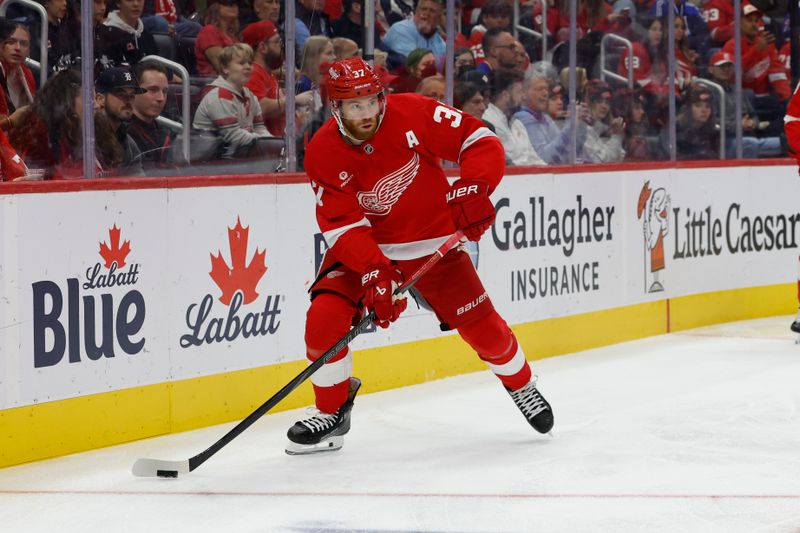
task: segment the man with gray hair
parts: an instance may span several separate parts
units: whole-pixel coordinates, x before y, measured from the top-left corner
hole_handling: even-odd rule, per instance
[[[520,110],[514,114],[514,118],[519,120],[525,128],[531,143],[536,152],[547,164],[556,165],[569,163],[569,154],[571,138],[573,130],[571,121],[567,120],[566,125],[562,131],[548,113],[549,85],[547,75],[544,69],[535,69],[530,77],[526,78],[523,83],[523,103]],[[580,102],[577,106],[578,117],[577,126],[577,154],[580,159],[587,134],[587,125],[585,121],[589,115],[588,107]]]

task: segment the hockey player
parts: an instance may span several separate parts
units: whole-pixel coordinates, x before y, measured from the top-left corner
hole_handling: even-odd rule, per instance
[[[791,155],[795,157],[800,165],[800,85],[797,86],[789,102],[784,120],[784,128]],[[797,294],[798,302],[798,313],[796,319],[791,325],[791,330],[799,335],[796,341],[800,344],[800,271],[798,271],[798,279],[797,284],[798,290]],[[800,173],[800,166],[798,172]]]
[[[489,196],[503,176],[505,153],[497,137],[478,119],[418,94],[387,95],[374,70],[359,57],[335,62],[329,70],[326,86],[333,115],[314,136],[306,152],[305,164],[316,198],[316,218],[329,247],[311,290],[312,303],[307,314],[305,339],[308,359],[314,361],[339,340],[362,315],[362,307],[377,314],[376,324],[386,329],[405,310],[407,301],[393,296],[393,290],[459,228],[469,240],[477,241],[492,224],[496,215]],[[455,329],[496,374],[532,427],[543,434],[553,427],[553,411],[536,387],[527,360],[512,331],[494,308],[465,250],[455,249],[444,256],[415,286],[437,315],[443,329]],[[287,454],[301,454],[340,449],[350,426],[350,412],[361,381],[351,377],[352,355],[347,347],[311,376],[318,413],[289,428]],[[460,178],[450,187],[441,167],[440,159],[460,162]]]

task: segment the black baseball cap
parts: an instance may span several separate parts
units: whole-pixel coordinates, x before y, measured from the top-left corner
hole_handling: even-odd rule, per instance
[[[99,74],[95,82],[95,90],[100,93],[107,93],[129,88],[134,90],[136,94],[146,93],[145,89],[141,88],[133,72],[126,68],[120,67],[113,67],[104,70]]]

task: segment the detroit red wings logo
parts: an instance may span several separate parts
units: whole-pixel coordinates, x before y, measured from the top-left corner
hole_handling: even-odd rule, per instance
[[[415,178],[420,166],[419,155],[415,152],[411,159],[399,169],[380,179],[370,192],[358,192],[357,197],[359,205],[367,212],[376,215],[385,215],[389,213],[393,206]]]

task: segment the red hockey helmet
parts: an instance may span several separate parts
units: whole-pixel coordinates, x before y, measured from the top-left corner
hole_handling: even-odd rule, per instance
[[[372,96],[376,96],[378,101],[376,132],[382,121],[386,108],[386,100],[383,86],[378,75],[370,65],[361,58],[355,57],[337,61],[328,69],[325,86],[330,103],[331,112],[338,126],[340,133],[352,142],[359,144],[365,140],[357,138],[348,129],[344,123],[342,113],[342,101]]]
[[[333,101],[337,101],[362,97],[381,93],[385,90],[378,76],[370,65],[361,58],[355,57],[334,62],[329,68],[326,86],[329,98]]]

